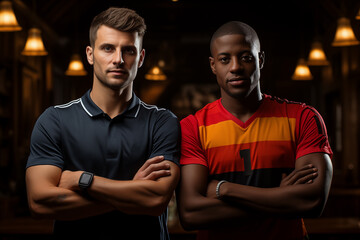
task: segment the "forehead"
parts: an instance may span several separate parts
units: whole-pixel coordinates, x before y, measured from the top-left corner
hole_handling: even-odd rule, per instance
[[[101,26],[100,26],[97,32],[97,37],[95,41],[95,45],[97,45],[105,43],[113,44],[115,45],[120,43],[123,44],[129,45],[133,45],[137,46],[137,44],[140,44],[140,40],[141,40],[138,34],[138,32],[125,32],[103,25]]]
[[[241,34],[231,34],[229,35],[224,35],[215,39],[213,43],[212,48],[211,50],[213,55],[217,55],[223,53],[229,53],[239,51],[252,51],[252,45],[251,41]]]

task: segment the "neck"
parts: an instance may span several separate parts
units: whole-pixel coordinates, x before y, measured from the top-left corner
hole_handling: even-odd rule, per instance
[[[93,85],[93,87],[91,91],[90,96],[92,100],[102,111],[110,116],[111,119],[122,113],[128,106],[132,97],[132,84],[123,89],[116,89],[116,90],[106,87],[101,87]]]
[[[243,122],[245,122],[256,112],[259,107],[261,103],[262,97],[262,95],[259,89],[255,88],[248,96],[244,97],[240,97],[238,98],[230,96],[226,94],[222,94],[222,101],[221,99],[222,104],[226,110],[227,110],[233,115]]]

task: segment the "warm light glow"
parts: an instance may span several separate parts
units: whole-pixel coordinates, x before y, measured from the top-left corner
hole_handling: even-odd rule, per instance
[[[46,50],[45,49],[43,42],[41,38],[41,32],[39,29],[35,28],[31,28],[29,31],[28,36],[27,42],[26,42],[24,50],[22,52],[23,55],[30,56],[43,56],[48,54]]]
[[[145,75],[145,79],[149,80],[162,81],[166,80],[167,78],[165,74],[163,73],[159,67],[156,66],[151,69],[150,69],[149,73]]]
[[[302,58],[299,60],[293,75],[292,76],[292,80],[311,80],[313,79],[313,75],[312,77],[309,67],[306,64],[306,63],[305,59]]]
[[[87,75],[87,72],[85,70],[79,54],[73,54],[73,55],[70,62],[67,70],[65,73],[66,75],[71,76],[83,76]]]
[[[354,17],[358,20],[360,20],[360,8],[359,10],[356,17]]]
[[[315,66],[325,66],[329,64],[329,63],[326,58],[325,52],[323,51],[322,44],[319,42],[314,42],[310,51],[308,59],[308,65]]]
[[[338,25],[333,43],[331,44],[334,46],[349,46],[356,45],[360,44],[360,43],[356,38],[354,34],[353,30],[351,27],[350,20],[347,18],[343,18],[345,17],[338,19]]]
[[[11,31],[19,31],[22,29],[19,25],[16,19],[15,15],[13,11],[12,6],[10,1],[2,1],[0,4],[0,31],[4,32]]]

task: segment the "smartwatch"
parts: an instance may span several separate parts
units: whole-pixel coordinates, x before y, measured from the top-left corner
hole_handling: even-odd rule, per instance
[[[91,184],[93,180],[94,174],[89,172],[85,172],[85,170],[81,175],[79,181],[79,185],[78,183],[79,187],[83,190],[86,190]]]

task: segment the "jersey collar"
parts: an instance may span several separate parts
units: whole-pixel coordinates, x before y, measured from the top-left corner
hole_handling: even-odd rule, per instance
[[[94,117],[105,114],[92,100],[90,96],[91,89],[90,88],[81,98],[81,103],[84,110],[90,117]],[[119,116],[133,117],[137,116],[140,105],[140,101],[138,97],[136,96],[134,92],[130,103],[127,109],[121,114]]]

